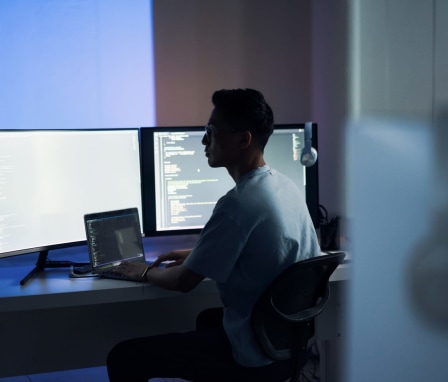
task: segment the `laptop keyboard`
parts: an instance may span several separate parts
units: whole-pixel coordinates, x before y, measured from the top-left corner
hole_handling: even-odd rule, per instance
[[[109,270],[111,271],[105,271],[100,274],[101,278],[102,277],[117,279],[133,281],[137,281],[132,279],[121,273],[117,272],[113,270]]]

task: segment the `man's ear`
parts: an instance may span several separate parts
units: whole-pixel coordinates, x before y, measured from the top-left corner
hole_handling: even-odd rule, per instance
[[[250,145],[252,141],[252,135],[250,131],[243,131],[241,135],[240,146],[240,148],[244,149],[250,146]]]

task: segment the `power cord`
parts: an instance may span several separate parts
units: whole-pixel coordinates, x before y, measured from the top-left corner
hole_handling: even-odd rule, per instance
[[[320,242],[321,250],[326,251],[330,250],[332,251],[340,249],[340,229],[339,227],[340,217],[336,216],[328,220],[328,214],[327,210],[323,205],[319,205],[319,220],[320,238]]]

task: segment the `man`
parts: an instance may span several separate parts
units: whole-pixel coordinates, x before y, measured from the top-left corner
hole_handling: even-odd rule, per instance
[[[218,201],[210,219],[202,231],[193,249],[176,251],[159,256],[152,267],[128,263],[121,265],[121,272],[136,279],[146,281],[163,288],[188,292],[206,277],[216,280],[223,306],[223,315],[216,317],[208,312],[199,316],[197,330],[189,333],[174,333],[126,341],[117,345],[108,356],[108,373],[111,381],[143,381],[155,377],[175,377],[202,382],[271,381],[289,377],[291,361],[273,362],[260,350],[253,333],[250,318],[253,305],[270,283],[286,268],[299,260],[318,255],[320,251],[315,231],[302,194],[288,178],[268,166],[263,157],[264,148],[273,130],[273,112],[260,92],[250,89],[219,90],[213,94],[212,101],[214,106],[202,140],[210,167],[225,167],[235,182],[235,187]],[[163,261],[172,260],[167,268],[156,267]]]

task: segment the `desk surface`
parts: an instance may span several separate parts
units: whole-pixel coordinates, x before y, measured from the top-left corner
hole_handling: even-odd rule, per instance
[[[68,268],[56,268],[44,270],[22,287],[20,282],[34,266],[39,254],[35,253],[0,259],[0,324],[2,339],[0,343],[0,377],[13,376],[104,365],[108,353],[114,344],[125,339],[176,331],[192,330],[197,314],[205,308],[221,305],[215,283],[207,278],[189,293],[167,291],[150,284],[135,282],[94,278],[70,279]],[[334,282],[349,279],[349,266],[342,264],[332,275],[332,298],[316,325],[319,338],[324,339],[341,337],[342,307],[343,283]],[[174,249],[191,247],[197,236],[182,236],[144,239],[145,253],[148,260],[153,260],[157,255]],[[88,255],[86,245],[49,252],[50,260],[67,260],[79,262],[88,262]]]
[[[177,296],[180,292],[167,291],[150,284],[137,282],[95,278],[69,278],[69,268],[55,268],[42,271],[24,285],[20,286],[20,280],[33,268],[38,256],[37,253],[0,259],[0,312],[5,312],[75,306],[163,298]],[[196,239],[197,235],[188,235],[184,236],[172,236],[144,238],[145,255],[148,260],[153,260],[160,254],[175,249],[191,247]],[[87,246],[74,247],[50,251],[48,256],[53,260],[67,260],[79,262],[88,262]],[[190,294],[216,293],[216,286],[212,280],[206,279],[195,288]],[[332,275],[331,281],[340,281],[349,279],[349,267],[344,263]]]

